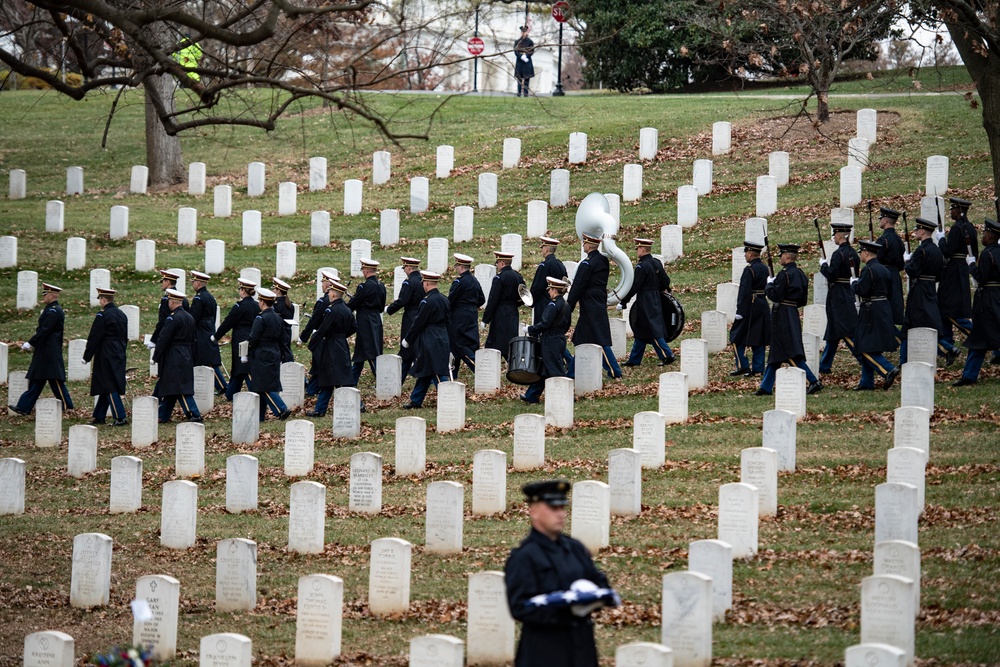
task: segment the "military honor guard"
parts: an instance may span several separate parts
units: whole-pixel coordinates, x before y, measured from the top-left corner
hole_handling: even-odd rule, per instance
[[[387,315],[392,315],[401,310],[403,311],[402,320],[400,326],[400,342],[406,338],[416,317],[417,311],[424,297],[423,287],[420,268],[420,259],[412,257],[404,256],[400,258],[403,270],[406,275],[406,280],[401,286],[398,296],[386,309]],[[415,357],[413,349],[408,349],[401,346],[398,353],[402,360],[401,376],[405,381]]]
[[[8,406],[10,410],[22,415],[30,414],[46,383],[50,386],[54,396],[60,400],[64,411],[73,409],[74,405],[65,383],[66,379],[65,364],[63,358],[63,340],[65,316],[58,299],[63,288],[43,282],[42,289],[44,307],[39,315],[35,334],[21,346],[22,351],[34,353],[27,372],[28,388],[19,398],[16,404]]]
[[[254,319],[248,341],[249,342],[247,355],[241,358],[241,362],[250,366],[250,380],[254,390],[260,397],[260,411],[259,420],[264,422],[268,406],[281,421],[287,419],[291,414],[280,395],[282,388],[280,377],[281,358],[284,341],[284,322],[273,306],[277,297],[276,292],[261,287],[257,292],[259,302],[260,312]]]
[[[527,331],[528,335],[538,337],[541,349],[540,379],[530,385],[524,394],[520,396],[521,400],[530,404],[538,403],[543,392],[546,379],[552,377],[565,377],[567,373],[565,354],[567,343],[566,334],[570,325],[570,308],[563,297],[569,286],[567,282],[550,276],[545,279],[548,286],[545,306],[541,320],[528,327]]]
[[[616,606],[619,602],[617,594],[610,589],[606,575],[596,567],[587,549],[581,542],[564,534],[570,485],[566,480],[550,480],[527,484],[523,487],[531,526],[528,536],[510,553],[505,566],[506,591],[509,610],[513,618],[523,625],[514,663],[515,667],[597,667],[598,659],[591,613],[604,606]]]
[[[1000,222],[986,219],[982,239],[984,246],[976,264],[971,268],[971,274],[977,284],[973,307],[973,317],[975,325],[965,342],[965,347],[969,350],[961,378],[952,386],[968,386],[976,383],[987,351],[1000,349],[1000,245]]]
[[[465,363],[471,371],[475,373],[475,353],[480,347],[478,321],[479,308],[485,303],[485,298],[481,285],[472,273],[471,266],[474,260],[468,255],[458,253],[454,254],[454,268],[457,275],[449,290],[448,299],[450,305],[449,336],[452,356],[454,357],[453,376],[457,377],[461,364]]]
[[[625,366],[636,367],[640,365],[647,345],[652,346],[659,360],[659,366],[665,366],[674,362],[675,357],[665,338],[665,325],[661,299],[661,293],[670,290],[670,280],[662,264],[651,252],[653,240],[636,237],[634,241],[638,258],[635,268],[633,282],[630,290],[617,306],[617,310],[623,310],[633,298],[637,299],[629,312],[629,319],[634,338],[634,342]]]
[[[245,382],[248,389],[253,391],[250,376],[251,369],[249,364],[242,361],[239,349],[239,344],[249,339],[254,320],[260,311],[259,305],[253,298],[257,286],[255,282],[239,278],[238,283],[239,302],[235,303],[215,333],[216,341],[220,340],[231,331],[232,335],[231,346],[231,367],[230,378],[226,391],[226,398],[231,402],[235,393],[241,391]]]
[[[910,280],[910,287],[906,304],[903,338],[900,348],[900,365],[907,362],[907,345],[906,334],[909,329],[922,327],[931,328],[938,332],[938,354],[946,357],[946,366],[952,365],[959,354],[958,350],[944,338],[942,321],[935,286],[944,274],[944,257],[938,246],[933,243],[932,239],[937,229],[936,223],[922,218],[916,218],[915,223],[914,236],[920,244],[911,252],[904,255],[906,273]]]
[[[158,341],[160,331],[166,319],[172,311],[169,306],[169,298],[165,292],[169,289],[176,290],[176,284],[180,277],[177,273],[167,270],[160,270],[160,286],[164,293],[159,304],[157,324],[147,346],[151,351]],[[182,301],[182,306],[185,310],[189,310],[189,304],[186,298]]]
[[[401,340],[401,347],[408,349],[413,349],[415,353],[415,360],[410,372],[417,379],[408,402],[402,407],[406,409],[416,409],[421,407],[430,385],[448,380],[450,347],[448,330],[449,324],[449,303],[447,298],[439,292],[438,287],[441,275],[435,272],[420,271],[424,296],[418,309],[417,316],[406,337]]]
[[[756,395],[772,395],[777,371],[785,362],[805,371],[808,382],[807,394],[815,394],[823,389],[823,385],[806,364],[805,359],[799,310],[808,302],[808,279],[804,272],[796,266],[797,257],[800,246],[796,244],[779,244],[779,261],[783,268],[775,277],[768,278],[765,290],[766,297],[773,303],[771,315],[771,339],[767,365]]]
[[[892,287],[889,297],[892,311],[893,322],[896,329],[896,337],[900,339],[900,333],[903,325],[905,312],[904,303],[904,294],[901,276],[904,270],[905,262],[903,258],[906,251],[904,243],[896,231],[895,226],[901,213],[891,208],[881,207],[879,215],[879,225],[882,231],[881,236],[875,241],[879,244],[878,262],[890,272]]]
[[[596,344],[604,350],[602,366],[612,378],[622,378],[621,370],[611,347],[612,342],[607,307],[607,290],[610,268],[609,260],[599,252],[600,238],[583,233],[582,238],[584,251],[588,256],[579,263],[567,300],[571,311],[579,305],[579,311],[572,339],[573,345]],[[573,375],[572,367],[569,373]]]
[[[290,284],[276,277],[272,277],[273,291],[277,294],[272,308],[283,321],[284,332],[282,350],[281,363],[294,362],[294,356],[291,347],[292,325],[296,318],[294,304],[288,295],[291,288]]]
[[[744,256],[747,263],[742,272],[739,284],[735,320],[730,333],[730,341],[733,347],[736,367],[730,376],[745,376],[758,375],[764,372],[766,347],[771,337],[771,321],[765,291],[770,272],[760,258],[764,245],[745,240],[744,245]],[[747,360],[746,351],[747,346],[751,349],[751,359]]]
[[[503,359],[508,358],[510,340],[519,335],[519,308],[523,303],[519,293],[520,286],[524,284],[523,277],[510,266],[515,254],[498,251],[494,251],[497,273],[492,282],[482,319],[483,324],[488,326],[489,330],[484,347],[499,350]]]
[[[336,276],[326,271],[321,271],[321,283],[322,295],[315,303],[310,317],[305,326],[300,332],[299,339],[301,343],[307,343],[311,338],[313,332],[317,330],[324,318],[329,302],[328,294],[331,283],[336,280]],[[310,378],[305,387],[305,396],[314,396],[319,392],[317,359],[319,352],[317,347],[309,346],[311,353],[311,363],[309,371]]]
[[[350,310],[355,314],[357,326],[352,370],[353,386],[357,385],[366,361],[374,376],[376,373],[376,360],[383,352],[384,337],[382,319],[382,314],[386,306],[386,287],[377,277],[379,262],[371,259],[361,258],[361,269],[364,280],[357,288],[347,304]]]
[[[105,288],[97,288],[98,298],[101,310],[97,313],[88,335],[82,361],[91,363],[91,382],[90,395],[97,397],[90,425],[105,424],[109,408],[113,419],[112,425],[119,426],[129,424],[121,396],[126,392],[126,361],[128,326],[128,318],[116,305],[114,301],[116,290]]]
[[[196,336],[194,320],[182,305],[186,302],[186,295],[174,289],[168,289],[166,293],[170,312],[163,324],[157,344],[153,352],[153,361],[159,365],[159,376],[152,394],[159,399],[159,423],[169,423],[175,406],[179,402],[188,422],[201,422],[202,418],[194,397],[193,354]]]
[[[830,374],[838,346],[842,339],[852,355],[855,355],[853,338],[857,329],[857,311],[851,281],[859,276],[860,262],[857,252],[850,246],[849,237],[852,229],[851,225],[834,224],[832,227],[834,243],[839,247],[828,257],[821,258],[820,270],[828,283],[826,303],[827,326],[824,338],[826,342],[824,351],[819,362],[819,374]]]
[[[548,294],[549,287],[547,281],[548,277],[560,279],[565,279],[567,274],[564,264],[556,256],[556,252],[560,243],[559,240],[546,236],[539,238],[542,260],[537,267],[529,291],[533,300],[533,323],[540,323],[545,309],[550,301]]]
[[[190,311],[196,326],[196,341],[194,359],[194,366],[208,366],[213,368],[215,378],[214,385],[217,394],[222,394],[226,392],[228,383],[223,372],[220,349],[215,337],[215,328],[217,308],[217,301],[209,291],[207,286],[210,280],[210,274],[191,270],[192,284],[195,294],[191,300]]]
[[[317,417],[326,415],[334,389],[353,385],[351,353],[348,337],[355,334],[357,330],[356,318],[342,299],[348,288],[337,280],[329,280],[327,290],[328,304],[324,311],[321,323],[309,340],[309,348],[313,352],[314,366],[319,389],[315,409],[306,416]]]
[[[975,262],[978,255],[978,240],[976,230],[966,216],[972,202],[957,198],[950,198],[950,213],[953,223],[946,235],[941,230],[936,230],[934,238],[943,255],[945,261],[943,274],[938,285],[938,301],[942,322],[941,330],[943,339],[953,345],[955,327],[967,338],[973,326],[969,268]]]
[[[898,347],[891,298],[893,290],[893,270],[882,265],[877,258],[883,246],[876,241],[860,240],[860,258],[865,264],[858,278],[852,280],[852,291],[860,300],[857,327],[854,336],[854,353],[862,368],[860,381],[854,389],[858,391],[874,390],[874,376],[877,372],[883,379],[882,389],[890,389],[900,372],[884,356],[885,352],[893,351]]]

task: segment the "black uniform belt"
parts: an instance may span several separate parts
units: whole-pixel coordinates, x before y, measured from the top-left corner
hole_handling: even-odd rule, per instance
[[[837,279],[833,281],[833,282],[837,284],[850,284],[850,279]]]
[[[950,260],[962,260],[964,261],[969,255],[965,254],[957,254],[949,257]]]
[[[786,301],[780,301],[779,304],[782,305],[797,308],[799,307],[797,303],[796,302]]]
[[[753,291],[752,294],[752,296],[764,296],[766,292],[762,291]]]
[[[932,276],[918,276],[917,279],[918,281],[937,282],[937,278]]]
[[[980,285],[982,287],[988,287],[993,288],[1000,287],[1000,282],[987,282]]]
[[[863,303],[868,303],[878,301],[885,301],[889,300],[885,297],[873,297],[871,298],[862,298],[861,301]]]

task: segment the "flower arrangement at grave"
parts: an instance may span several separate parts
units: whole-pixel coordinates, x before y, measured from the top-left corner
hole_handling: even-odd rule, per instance
[[[107,652],[94,655],[89,663],[101,667],[151,667],[153,663],[151,648],[144,648],[138,645],[130,645],[122,647],[114,647]]]

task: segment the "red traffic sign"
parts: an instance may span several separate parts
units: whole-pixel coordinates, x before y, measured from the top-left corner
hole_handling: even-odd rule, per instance
[[[484,50],[485,46],[484,42],[480,37],[474,37],[469,40],[468,45],[468,51],[473,55],[477,55],[481,54]]]
[[[554,4],[551,11],[551,13],[553,18],[558,22],[563,23],[568,20],[570,13],[570,4],[564,0],[560,0]]]

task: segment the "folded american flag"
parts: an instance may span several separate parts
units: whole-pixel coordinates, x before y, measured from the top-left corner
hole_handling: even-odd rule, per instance
[[[615,607],[619,605],[621,601],[620,596],[612,588],[596,588],[592,590],[577,590],[559,591],[537,595],[526,601],[525,606],[528,608],[574,606],[578,605],[588,606],[594,603],[599,603],[603,606]]]

